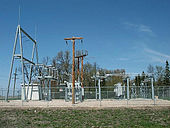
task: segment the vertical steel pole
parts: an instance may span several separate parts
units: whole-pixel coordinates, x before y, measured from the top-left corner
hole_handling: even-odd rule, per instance
[[[152,92],[152,100],[154,100],[154,87],[153,82],[153,78],[151,78],[151,82]]]
[[[49,98],[48,98],[50,102],[51,98],[51,78],[49,81]]]
[[[98,99],[97,94],[97,90],[98,92],[96,84],[96,75],[95,78],[95,83],[96,95],[96,101]]]
[[[84,88],[83,82],[84,78],[83,77],[83,57],[82,55],[81,62],[81,80],[82,88]]]
[[[38,70],[38,74],[39,72],[39,66],[38,63],[39,65],[38,58],[39,60],[38,56],[38,53],[37,42],[36,42],[35,46],[36,54],[36,58]]]
[[[75,40],[73,39],[72,41],[73,45],[72,46],[73,53],[72,57],[73,55],[72,60],[72,104],[75,104],[75,91],[74,93],[75,89],[74,91],[75,87]]]
[[[78,58],[78,67],[77,72],[78,82],[80,82],[80,78],[79,77],[80,73],[79,66],[79,62],[80,58],[78,56],[77,60]]]
[[[39,97],[41,101],[42,99],[42,81],[40,80],[39,93]]]
[[[129,78],[127,78],[127,100],[129,100]]]
[[[101,105],[101,88],[100,81],[101,81],[99,77],[98,81],[99,91],[99,95],[100,107]]]
[[[29,86],[31,82],[32,72],[33,64],[30,64],[30,70],[29,83],[27,88],[27,92],[26,97],[28,97],[29,90]],[[35,43],[34,42],[32,52],[32,56],[31,60],[33,63],[34,55],[35,47]],[[32,85],[31,91],[30,100],[32,99],[32,96],[33,84]]]
[[[16,47],[18,34],[19,30],[18,31],[19,27],[18,25],[17,27],[15,39],[13,50],[13,53],[12,58],[10,71],[9,76],[8,82],[8,86],[6,98],[6,101],[8,101],[9,91],[11,79],[12,73],[13,68],[14,58]]]
[[[24,95],[24,100],[27,100],[25,86],[25,80],[24,67],[23,53],[22,41],[21,32],[21,28],[19,24],[19,32],[20,46],[21,59],[22,67],[22,71],[23,81]]]
[[[16,80],[17,72],[17,68],[15,69],[14,78],[14,83],[13,94],[13,98],[15,94],[15,90]]]
[[[84,86],[83,81],[84,83],[83,72],[83,55],[81,58],[81,78],[82,90],[82,100],[84,100]]]
[[[124,100],[125,98],[125,83],[123,86],[124,90],[123,88],[124,96]]]
[[[45,90],[44,88],[45,96],[45,101],[49,100],[48,99],[48,79],[44,79],[44,82],[45,86],[44,84],[45,88],[44,86]]]
[[[100,77],[98,81],[99,93],[99,99],[101,102],[101,90],[100,81]]]

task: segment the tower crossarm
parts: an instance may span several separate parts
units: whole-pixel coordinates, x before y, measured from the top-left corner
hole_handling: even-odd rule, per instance
[[[30,60],[25,58],[24,56],[23,59],[23,60],[28,62],[34,65],[35,65],[35,63],[31,61]],[[14,56],[19,59],[21,59],[21,55],[19,54],[15,54]]]

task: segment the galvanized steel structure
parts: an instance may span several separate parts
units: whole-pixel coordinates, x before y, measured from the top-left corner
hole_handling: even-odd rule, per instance
[[[14,63],[16,59],[19,59],[21,61],[22,75],[22,82],[24,90],[24,100],[27,100],[28,90],[27,88],[27,92],[26,93],[25,87],[26,81],[28,85],[29,88],[29,85],[31,85],[31,81],[33,76],[32,77],[33,71],[33,66],[38,66],[38,55],[37,44],[36,40],[35,40],[27,33],[22,29],[20,25],[18,25],[16,31],[15,39],[14,44],[12,57],[10,71],[9,75],[8,84],[6,99],[8,102],[9,90],[11,82],[12,75]],[[24,57],[23,52],[23,44],[22,39],[23,35],[27,37],[33,44],[31,60],[28,59]],[[16,54],[16,48],[18,40],[19,40],[20,53],[18,54]],[[29,65],[30,71],[28,72],[26,65]],[[34,57],[36,53],[36,62],[34,62]],[[27,76],[27,81],[26,79]]]

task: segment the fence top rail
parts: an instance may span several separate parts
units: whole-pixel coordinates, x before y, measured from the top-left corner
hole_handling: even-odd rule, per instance
[[[136,87],[134,88],[139,88],[144,87],[151,88],[151,86],[129,86],[129,88]],[[85,86],[84,89],[91,89],[89,88],[94,89],[99,87],[97,86],[87,86],[89,87]],[[116,88],[116,86],[101,86],[101,88],[104,88],[102,89],[107,88],[109,89],[110,88]],[[169,88],[170,90],[170,86],[154,86],[154,88]],[[52,89],[64,89],[68,87],[66,87],[50,87]],[[7,90],[7,88],[6,88],[0,88],[0,91],[4,90],[3,91]],[[21,88],[16,88],[15,90],[17,91],[23,89]],[[127,86],[120,86],[123,87],[127,88]],[[42,87],[40,88],[45,89],[46,87]],[[30,86],[29,88],[31,89],[33,87]],[[9,90],[14,90],[12,88]],[[47,87],[47,88],[48,88],[48,87]]]

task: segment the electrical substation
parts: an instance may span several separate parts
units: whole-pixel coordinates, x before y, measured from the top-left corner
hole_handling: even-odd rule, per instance
[[[83,49],[76,49],[75,43],[82,43],[83,37],[78,37],[64,38],[63,43],[65,39],[67,45],[72,45],[72,74],[65,73],[65,75],[69,76],[69,80],[62,83],[59,81],[59,77],[58,70],[55,66],[39,63],[39,56],[37,46],[38,45],[37,41],[30,36],[20,25],[18,25],[16,31],[11,63],[5,100],[10,102],[11,100],[16,98],[15,96],[16,92],[18,92],[18,99],[23,102],[36,101],[45,101],[49,102],[55,99],[64,99],[65,102],[72,102],[72,104],[81,103],[89,99],[93,99],[99,102],[101,107],[101,101],[107,99],[122,100],[129,101],[133,99],[140,99],[144,100],[149,99],[155,102],[155,99],[162,98],[170,98],[170,89],[160,88],[155,89],[154,85],[154,81],[153,74],[145,74],[147,77],[141,81],[140,85],[135,84],[134,77],[140,74],[138,73],[115,73],[107,74],[109,73],[100,74],[98,71],[90,77],[94,82],[92,87],[86,86],[84,82],[84,60],[88,55],[88,51]],[[120,77],[124,80],[111,86],[101,86],[102,81],[104,81],[108,79],[112,79],[112,77]],[[24,52],[24,45],[23,41],[26,37],[32,45],[32,49],[26,49],[32,52],[30,56],[31,59],[25,57]],[[17,71],[18,68],[20,68],[21,76],[20,91],[16,91],[16,82],[18,78]],[[13,73],[14,75],[14,79],[13,86],[11,83]],[[18,52],[16,49],[17,45],[19,48]],[[13,91],[10,91],[12,87]]]

